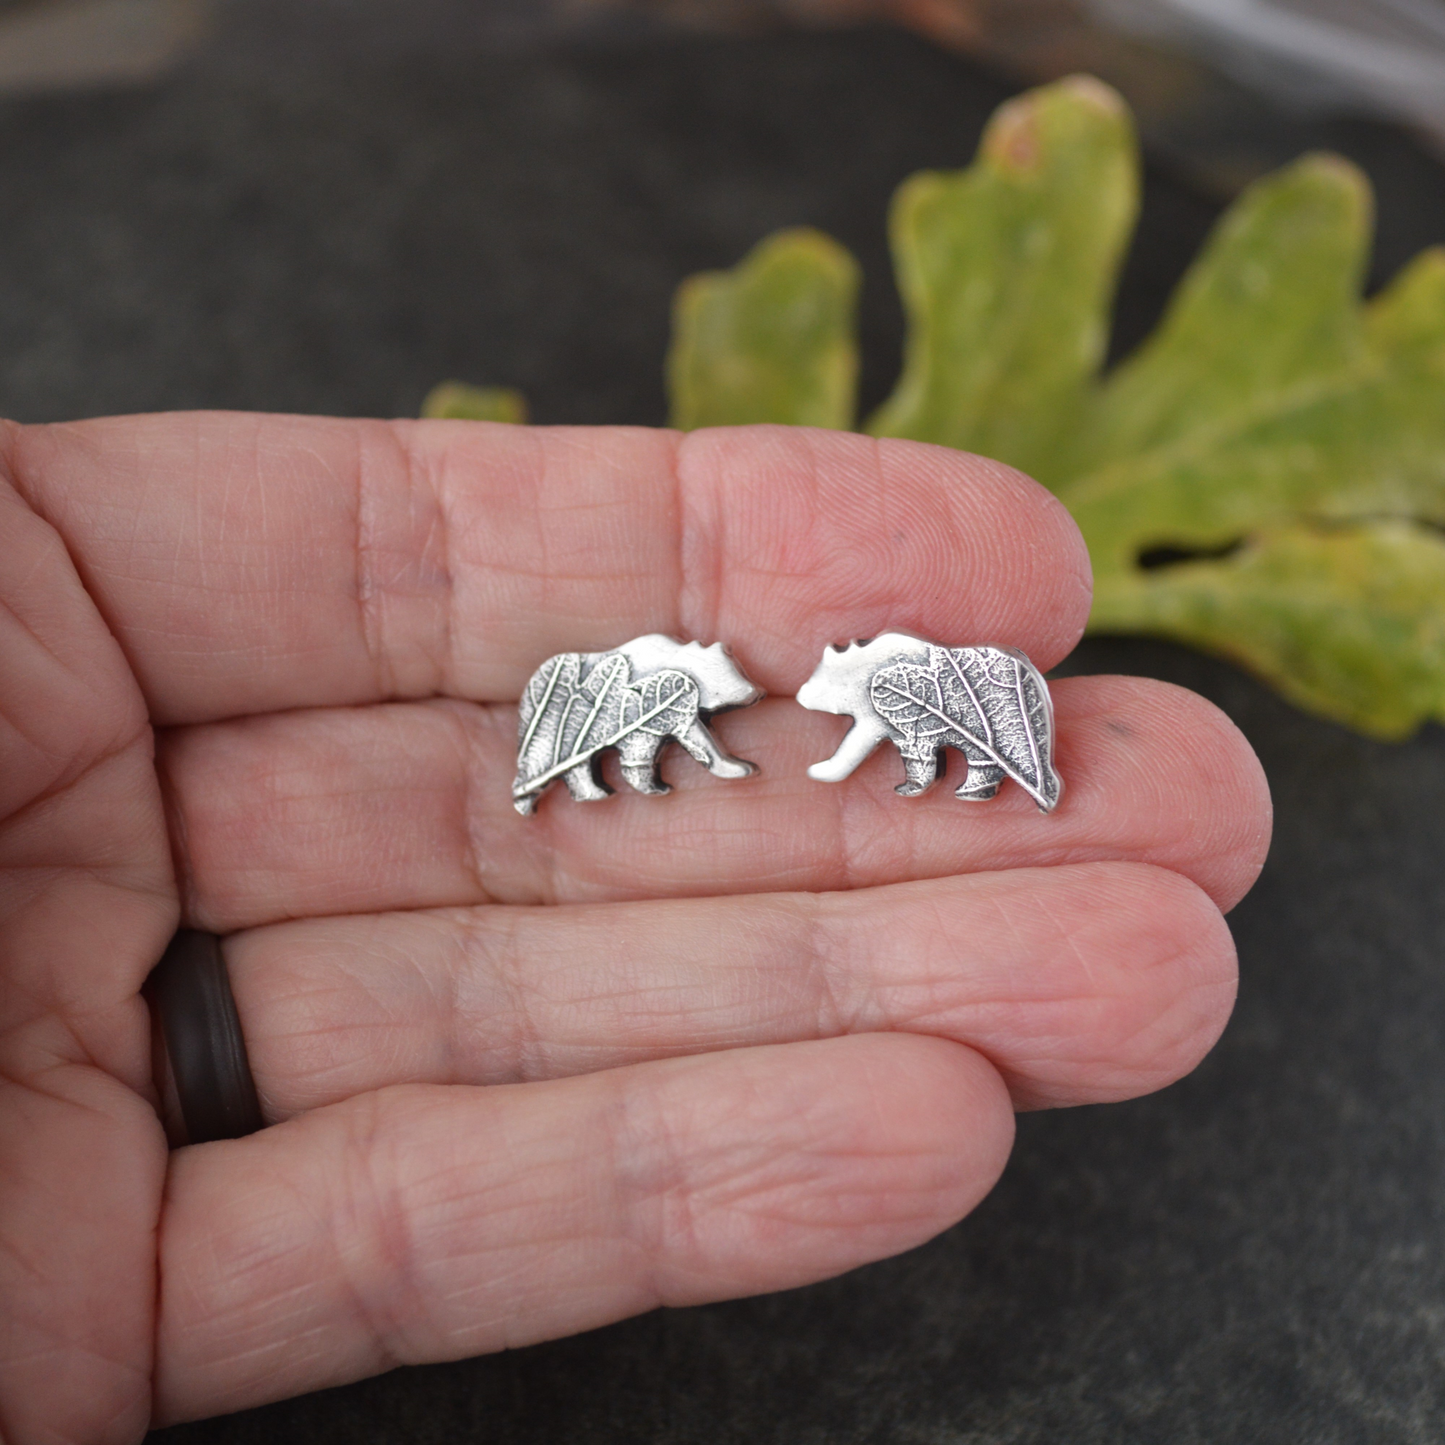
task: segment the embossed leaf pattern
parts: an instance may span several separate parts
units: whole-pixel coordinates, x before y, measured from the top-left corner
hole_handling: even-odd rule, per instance
[[[909,326],[902,380],[867,429],[980,451],[1031,471],[1071,508],[1089,545],[1097,578],[1092,630],[1151,633],[1205,648],[1251,667],[1299,705],[1381,738],[1405,738],[1424,720],[1445,718],[1445,249],[1426,252],[1368,306],[1360,296],[1371,227],[1369,184],[1338,157],[1310,156],[1248,190],[1227,213],[1179,289],[1156,335],[1107,378],[1100,375],[1117,272],[1132,229],[1138,186],[1138,153],[1124,103],[1099,82],[1075,79],[1035,91],[1004,106],[987,129],[976,164],[957,174],[928,173],[904,183],[892,212],[892,243]],[[764,247],[729,276],[712,280],[706,328],[680,307],[673,355],[686,358],[691,390],[673,392],[678,425],[763,420],[814,423],[825,350],[809,338],[851,336],[853,300],[834,254],[797,248],[764,289],[751,281]],[[708,399],[726,377],[726,407]]]
[[[664,670],[632,684],[628,659],[618,654],[605,654],[592,662],[583,654],[568,653],[550,659],[532,676],[521,700],[519,720],[519,763],[512,794],[519,799],[541,791],[547,784],[604,749],[617,746],[636,733],[664,736],[685,729],[698,712],[698,689],[695,681],[680,671]]]
[[[622,694],[619,735],[624,737],[636,731],[663,738],[685,731],[698,713],[699,692],[696,682],[681,672],[669,670],[653,674],[626,688]]]
[[[930,646],[927,662],[904,661],[879,670],[870,686],[872,701],[880,716],[904,737],[899,749],[905,756],[923,759],[949,746],[965,753],[971,763],[996,763],[1047,811],[1058,802],[1059,786],[1050,755],[1050,706],[1037,671],[1017,654],[993,647],[950,649]]]

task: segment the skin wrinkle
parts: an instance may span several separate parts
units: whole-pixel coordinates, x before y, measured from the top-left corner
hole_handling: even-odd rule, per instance
[[[293,1363],[298,1342],[315,1338],[323,1343],[311,1356],[323,1359],[330,1343],[322,1326],[299,1330],[289,1327],[292,1319],[313,1313],[315,1296],[322,1291],[317,1278],[303,1275],[288,1287],[273,1291],[266,1276],[276,1274],[279,1259],[300,1256],[303,1262],[315,1252],[311,1241],[324,1238],[338,1264],[334,1277],[323,1277],[327,1289],[338,1283],[352,1301],[352,1317],[371,1323],[338,1249],[340,1232],[297,1181],[283,1176],[268,1176],[267,1199],[279,1192],[288,1199],[295,1214],[304,1222],[301,1229],[278,1208],[269,1210],[267,1220],[276,1219],[278,1233],[285,1231],[293,1237],[280,1256],[272,1249],[253,1249],[244,1261],[220,1260],[212,1249],[201,1272],[213,1279],[225,1278],[233,1283],[239,1298],[229,1304],[240,1317],[229,1335],[221,1335],[225,1347],[222,1362],[228,1374],[236,1374],[235,1363],[258,1357],[274,1361],[278,1347],[285,1347],[287,1363]],[[242,1290],[249,1278],[259,1274],[266,1293],[267,1309],[280,1327],[253,1344],[238,1344],[235,1340],[254,1336],[253,1314],[256,1290]],[[373,1336],[374,1363],[378,1369],[388,1367],[379,1336]],[[233,1408],[246,1401],[244,1395],[237,1397],[234,1387],[215,1403]],[[166,1412],[156,1405],[157,1423],[166,1423]],[[250,1220],[250,1237],[255,1237],[257,1220]],[[292,1306],[288,1311],[276,1308],[282,1304]],[[214,1320],[207,1321],[214,1333]],[[164,1249],[160,1258],[164,1269]]]
[[[827,905],[821,896],[813,894],[808,905],[794,905],[794,921],[801,926],[800,950],[804,960],[804,974],[816,992],[815,1028],[817,1038],[854,1031],[860,1020],[860,1009],[856,1004],[844,1009],[835,974],[840,940],[845,958],[853,955],[848,943],[851,937],[851,918],[845,920],[842,930],[837,927],[838,920],[830,918]]]
[[[0,1251],[10,1260],[16,1262],[31,1282],[48,1286],[51,1282],[50,1274],[43,1263],[37,1263],[32,1253],[24,1251],[12,1237],[0,1238]],[[9,1355],[4,1363],[7,1369],[28,1357]],[[11,1079],[0,1076],[0,1082],[10,1084],[14,1087],[27,1088],[27,1084],[20,1084]],[[59,1350],[61,1346],[51,1346],[50,1351]],[[31,1353],[38,1355],[43,1352],[36,1351]]]
[[[117,743],[105,745],[99,753],[93,755],[74,772],[63,776],[29,799],[24,804],[9,811],[0,822],[0,838],[12,831],[22,831],[29,815],[56,801],[91,779],[104,768],[121,758],[138,744],[143,744],[149,755],[154,756],[150,727],[142,720],[139,726]],[[78,867],[68,863],[56,866],[68,872],[94,872],[93,868]],[[7,872],[24,871],[13,865],[5,865]]]
[[[162,806],[163,821],[166,828],[172,872],[177,890],[181,921],[188,924],[203,911],[194,871],[189,862],[192,856],[189,815],[183,803],[170,767],[170,752],[162,745],[162,738],[153,734],[155,768]]]
[[[23,981],[6,976],[6,1013],[16,1014],[16,1000],[29,1004],[31,1012],[24,1014],[5,1026],[0,1035],[0,1058],[9,1058],[13,1040],[29,1035],[30,1031],[52,1023],[68,1035],[74,1035],[74,1031],[64,1016],[64,1005],[51,994],[43,994]],[[51,890],[53,878],[23,901],[23,908],[31,905]],[[55,1062],[75,1062],[64,1055],[58,1055]]]
[[[1019,926],[1014,912],[1006,906],[1003,897],[991,897],[986,900],[991,913],[999,920],[1017,946],[1024,944],[1024,935]],[[1016,1000],[1019,996],[1013,987],[1017,976],[1017,965],[1013,958],[1005,954],[1006,964],[1006,980],[1004,996]]]
[[[803,1139],[821,1129],[829,1131],[816,1148],[803,1150],[795,1168],[788,1157],[761,1160],[749,1139],[771,1118],[780,1117],[778,1054],[767,1069],[722,1092],[720,1114],[715,1089],[692,1087],[687,1076],[722,1080],[717,1060],[692,1060],[658,1074],[597,1076],[584,1093],[569,1085],[565,1097],[588,1100],[583,1114],[574,1119],[565,1157],[553,1156],[566,1173],[585,1172],[575,1182],[561,1173],[541,1180],[543,1223],[555,1213],[556,1201],[603,1201],[610,1184],[593,1143],[603,1118],[592,1102],[612,1107],[618,1090],[645,1089],[677,1142],[691,1141],[693,1168],[685,1158],[677,1186],[688,1195],[665,1203],[685,1205],[695,1224],[693,1245],[672,1230],[659,1237],[678,1251],[676,1258],[636,1260],[625,1221],[616,1216],[594,1245],[584,1231],[583,1277],[577,1281],[582,1317],[594,1324],[642,1309],[663,1297],[682,1303],[760,1287],[781,1264],[791,1283],[845,1266],[860,1247],[865,1255],[901,1247],[919,1233],[918,1224],[934,1227],[962,1213],[994,1171],[998,1149],[990,1144],[976,1164],[957,1164],[953,1139],[964,1121],[964,1106],[944,1101],[948,1118],[939,1137],[909,1138],[906,1150],[871,1141],[872,1126],[834,1137],[844,1121],[832,1095],[852,1077],[844,1056],[836,1055],[832,1071],[815,1072],[791,1114],[783,1113],[789,1133]],[[420,1283],[428,1310],[421,1320],[436,1333],[412,1334],[402,1299],[384,1312],[400,1326],[399,1347],[417,1339],[433,1354],[450,1335],[446,1300],[470,1297],[475,1288],[495,1290],[495,1278],[467,1287],[461,1296],[446,1286],[456,1273],[452,1235],[465,1219],[498,1218],[505,1235],[514,1233],[512,1221],[529,1229],[538,1203],[455,1196],[444,1178],[440,1184],[413,1176],[408,1207],[438,1220],[443,1233],[429,1235]],[[517,1276],[527,1289],[513,1289],[505,1334],[515,1342],[543,1338],[578,1326],[579,1314],[558,1317],[538,1275],[547,1265],[527,1237],[509,1247],[526,1269]],[[871,1165],[876,1156],[883,1171],[904,1157],[925,1162],[905,1172],[905,1195],[851,1171],[840,1180],[835,1202],[827,1187],[841,1161],[860,1160]],[[942,1086],[950,1080],[933,1067],[921,1076],[911,1066],[901,1075],[890,1067],[875,1081],[897,1096],[901,1086]],[[655,1138],[638,1136],[648,1171],[634,1181],[665,1189],[667,1167],[658,1160]],[[227,1404],[253,1402],[264,1388],[265,1372],[251,1371],[249,1379],[229,1384]],[[467,1330],[460,1343],[471,1352],[500,1343],[496,1336]],[[536,1116],[516,1137],[522,1158],[538,1140]],[[404,1109],[389,1122],[398,1138],[413,1137]],[[639,1207],[647,1225],[657,1217],[644,1198]],[[227,1383],[219,1379],[210,1386],[212,1403]],[[801,1247],[800,1268],[788,1265],[794,1247]],[[488,1155],[510,1155],[504,1139],[500,1149],[488,1145]],[[986,1121],[989,1136],[1003,1127],[998,1118]],[[290,1371],[285,1380],[294,1389],[302,1382]],[[858,1090],[864,1114],[871,1096]],[[490,1122],[506,1126],[504,1109]],[[662,1221],[675,1227],[682,1222],[673,1214]],[[782,1220],[783,1229],[769,1229],[768,1221]],[[378,1281],[362,1281],[368,1290],[380,1287]],[[654,1294],[645,1294],[649,1271]],[[893,1113],[876,1110],[878,1117],[886,1121]],[[574,1249],[562,1263],[578,1259]]]
[[[275,1358],[277,1342],[268,1340],[260,1343],[228,1350],[224,1360],[229,1372],[241,1376],[237,1384],[221,1390],[207,1406],[208,1413],[220,1415],[242,1408],[249,1402],[250,1383],[235,1367],[260,1358],[269,1362]],[[327,1356],[331,1344],[330,1329],[324,1325],[299,1328],[291,1326],[288,1315],[278,1313],[277,1320],[282,1327],[277,1333],[285,1342],[287,1364],[294,1366],[297,1359],[321,1361]],[[153,1426],[162,1426],[172,1422],[158,1402],[153,1409]],[[385,1362],[377,1361],[378,1372],[386,1368]],[[303,1287],[298,1287],[292,1294],[303,1294]]]
[[[374,1365],[385,1370],[414,1360],[402,1322],[406,1305],[425,1297],[416,1277],[417,1251],[406,1210],[401,1206],[396,1168],[384,1183],[378,1168],[379,1142],[389,1136],[383,1119],[390,1100],[385,1089],[350,1100],[348,1126],[341,1143],[345,1164],[336,1174],[348,1184],[331,1199],[328,1217],[312,1217],[332,1244],[336,1278],[341,1282],[374,1345]],[[333,1220],[341,1200],[347,1201],[341,1228]],[[362,1279],[378,1265],[376,1283]],[[352,1258],[366,1261],[359,1272]],[[401,1299],[402,1309],[392,1302]]]
[[[364,1032],[368,1038],[378,1036],[378,1042],[365,1047],[391,1054],[396,1063],[389,1073],[396,1078],[404,1076],[415,1054],[410,1040],[419,1034],[425,1042],[426,1067],[438,1082],[450,1082],[454,1071],[453,1034],[448,1025],[463,983],[455,968],[428,969],[415,950],[400,960],[400,969],[391,968],[389,959],[364,938],[355,942],[340,966],[342,971],[332,991],[343,997],[349,990],[359,990],[367,1004],[353,1030],[344,1024],[339,1028],[345,1045],[353,1032]],[[439,936],[443,947],[450,941],[447,929],[432,926],[428,932]],[[328,1060],[328,1073],[345,1065]],[[363,974],[370,972],[372,982],[358,975],[358,963]],[[374,956],[379,966],[367,967],[367,959]],[[430,940],[423,939],[420,947],[430,947]]]
[[[909,1015],[910,1021],[916,1024],[923,1017],[940,1013],[951,1014],[957,1010],[957,977],[951,973],[947,979],[939,977],[935,969],[934,976],[926,980],[927,998],[924,1002],[924,1012],[921,1016],[916,1010]],[[925,899],[934,926],[928,938],[950,939],[952,934],[951,921],[946,916],[942,897],[931,892]],[[997,913],[1005,912],[1001,898],[986,898],[985,902]],[[889,979],[884,987],[885,996],[902,986],[899,980]],[[987,1050],[970,1043],[979,1052],[994,1063]],[[968,901],[974,906],[977,902],[977,889]],[[896,1027],[896,1018],[889,1016],[887,1025]],[[885,1014],[890,1016],[892,1012],[885,1007]]]
[[[428,530],[421,544],[422,560],[433,551],[431,544],[435,538],[441,574],[443,596],[440,606],[440,664],[433,662],[437,679],[432,690],[456,691],[456,680],[460,674],[456,652],[456,577],[452,544],[454,508],[445,465],[433,465],[429,454],[414,444],[418,434],[414,425],[393,423],[386,431],[401,455],[406,474],[409,499],[423,491],[430,501]]]
[[[809,574],[818,535],[822,529],[823,519],[827,510],[823,504],[821,471],[816,449],[809,444],[805,458],[810,505],[808,513],[809,523],[805,541],[792,551],[784,550],[781,563],[775,566],[751,561],[745,574],[745,581],[755,586],[760,578],[773,585],[782,584],[784,590]],[[853,503],[849,510],[863,510]]]
[[[689,1243],[681,1262],[699,1260],[701,1265],[690,1272],[705,1280],[711,1272],[712,1258],[720,1252],[736,1252],[744,1238],[749,1249],[755,1248],[760,1222],[774,1227],[764,1233],[763,1247],[776,1247],[775,1238],[786,1231],[780,1227],[805,1223],[816,1226],[819,1212],[829,1216],[830,1227],[836,1231],[839,1194],[832,1194],[820,1204],[811,1186],[825,1170],[818,1169],[818,1160],[857,1157],[849,1151],[838,1151],[807,1144],[789,1151],[787,1172],[779,1179],[779,1156],[771,1151],[763,1151],[751,1137],[742,1148],[733,1140],[726,1154],[706,1160],[710,1168],[693,1186],[671,1190],[664,1198],[670,1240],[680,1233]],[[755,1081],[738,1112],[750,1121],[756,1111],[766,1116],[770,1102]],[[704,1235],[718,1236],[720,1223],[725,1226],[724,1245],[707,1247]],[[671,1301],[688,1303],[688,1292],[674,1285]],[[868,1158],[888,1157],[888,1150],[868,1151]],[[801,1191],[804,1207],[801,1211],[796,1200]],[[814,1104],[813,1113],[828,1114]]]
[[[131,1010],[138,1012],[145,1007],[136,999],[126,1003],[106,1005],[87,1012],[73,1012],[61,1002],[23,1022],[7,1027],[0,1036],[0,1061],[17,1053],[29,1059],[24,1071],[14,1070],[5,1062],[0,1062],[0,1079],[34,1091],[41,1096],[76,1105],[90,1112],[102,1113],[71,1094],[40,1088],[41,1081],[75,1068],[88,1068],[143,1098],[147,1104],[153,1102],[142,1093],[150,1081],[140,1078],[125,1079],[113,1071],[114,1063],[100,1060],[85,1038],[80,1025],[88,1021]],[[57,1042],[37,1046],[30,1035],[45,1032],[49,1026],[58,1034]],[[63,1051],[57,1044],[61,1038],[74,1045],[70,1052]]]
[[[1139,1084],[1141,1072],[1145,1081],[1160,1078],[1175,1078],[1179,1072],[1175,1066],[1183,1040],[1197,1038],[1200,1031],[1196,1022],[1190,1021],[1177,1028],[1167,1027],[1171,1019],[1186,1012],[1185,1006],[1193,995],[1208,987],[1201,983],[1193,983],[1186,986],[1162,1008],[1142,1016],[1132,1027],[1111,1033],[1107,1055],[1095,1053],[1091,1060],[1105,1077],[1129,1079],[1131,1088]],[[1131,1060],[1147,1057],[1154,1066],[1142,1069]],[[1164,1042],[1140,1048],[1141,1041],[1161,1037]],[[1182,946],[1176,951],[1176,957],[1186,956],[1188,949]],[[1192,1056],[1201,1052],[1192,1046],[1187,1052]]]
[[[925,801],[898,798],[891,781],[883,790],[825,784],[836,799],[845,824],[840,839],[844,889],[867,886],[881,878],[903,878],[912,872],[921,851],[917,831],[928,824],[928,809],[938,807],[946,788],[957,785],[942,780],[934,796]],[[902,779],[897,751],[887,743],[861,765],[875,774]],[[990,805],[1022,811],[1022,800],[1006,796]],[[1061,845],[1058,855],[1074,862],[1074,850]],[[1030,864],[1037,845],[1030,845]]]
[[[489,779],[481,762],[483,757],[482,740],[484,732],[503,732],[513,741],[517,734],[517,718],[514,712],[503,713],[494,705],[489,707],[477,705],[466,715],[468,745],[465,757],[470,763],[466,788],[467,839],[478,876],[481,896],[490,901],[500,901],[497,891],[487,883],[486,864],[487,851],[481,827],[486,812],[481,790]],[[533,830],[524,836],[523,849],[529,859],[532,874],[540,879],[557,868],[556,850],[549,847],[549,826],[545,822],[541,831]]]
[[[462,784],[459,794],[461,855],[464,872],[472,881],[477,897],[482,900],[491,900],[491,891],[487,885],[483,857],[482,841],[474,821],[480,818],[482,810],[478,792],[482,772],[467,721],[462,715],[457,704],[446,707],[444,714],[452,724],[457,738],[456,756]],[[448,657],[451,657],[452,629],[448,621],[447,634]],[[484,711],[474,705],[470,705],[475,715]]]
[[[98,764],[123,751],[148,730],[148,720],[138,698],[130,697],[128,706],[118,721],[121,739],[102,746],[107,749],[99,758],[94,758],[77,773],[63,772],[40,793],[27,800],[26,806],[64,791],[78,782]],[[28,639],[38,646],[69,681],[82,682],[72,663],[61,657],[47,641],[6,603],[0,604]],[[52,523],[45,522],[41,545],[46,553],[35,560],[37,569],[43,562],[74,572],[66,543]],[[46,751],[40,741],[32,738],[10,718],[5,721],[43,756]],[[6,822],[25,810],[21,807],[6,814]],[[28,509],[27,499],[17,493],[17,500]],[[11,582],[8,587],[17,590],[23,582]]]
[[[326,1325],[307,1324],[307,1316],[314,1314],[319,1285],[299,1272],[293,1283],[265,1291],[267,1311],[278,1327],[259,1336],[250,1313],[254,1289],[233,1302],[229,1300],[208,1316],[206,1323],[212,1346],[197,1362],[201,1370],[218,1362],[231,1371],[238,1362],[262,1359],[274,1360],[279,1346],[284,1348],[288,1364],[299,1354],[320,1359],[331,1342]],[[308,1253],[304,1245],[296,1245],[282,1252],[243,1261],[233,1272],[232,1281],[239,1286],[247,1285],[251,1276],[275,1272],[277,1260],[284,1259],[289,1266],[295,1258]],[[266,1219],[285,1229],[290,1221],[279,1220],[273,1210]],[[277,1191],[296,1201],[298,1192],[293,1187]],[[208,1272],[217,1274],[215,1259],[207,1260]],[[306,1348],[318,1341],[324,1348]]]
[[[45,554],[35,547],[37,554],[27,574],[8,580],[8,589],[20,593],[45,567],[54,568],[60,557],[65,557],[67,566],[69,561],[63,542],[53,528],[47,524],[44,542]],[[0,599],[0,608],[47,657],[69,677],[74,677],[74,670],[39,633],[34,630],[6,601]],[[39,744],[22,731],[21,735],[39,749]]]
[[[125,873],[133,866],[127,862],[65,865],[57,864],[18,865],[7,866],[5,870],[11,876],[43,875],[47,884],[58,877],[87,879],[127,895],[153,898],[170,905],[174,898],[174,890],[162,883],[146,883],[142,877],[114,879],[112,873]],[[22,901],[27,904],[43,894],[43,885],[42,892],[27,894]]]
[[[1088,982],[1091,990],[1097,990],[1097,981],[1092,962],[1088,959],[1070,930],[1065,927],[1054,909],[1050,900],[1046,896],[1035,900],[1034,907],[1054,925],[1055,932],[1069,955],[1075,959]]]
[[[106,1353],[94,1349],[80,1341],[67,1340],[62,1347],[58,1345],[51,1351],[8,1357],[5,1366],[7,1373],[14,1372],[17,1365],[24,1364],[32,1368],[46,1358],[63,1353],[68,1361],[78,1356],[96,1360],[116,1371],[135,1378],[141,1393],[148,1394],[150,1387],[148,1372]],[[137,1420],[133,1398],[117,1392],[120,1396],[110,1413],[100,1421],[100,1430],[94,1438],[99,1441],[131,1439],[138,1425],[143,1429],[144,1422]],[[0,1445],[5,1445],[10,1436],[4,1425],[4,1416],[0,1413]],[[124,1437],[109,1432],[118,1422],[126,1426]]]
[[[526,914],[509,907],[501,912],[500,921],[495,909],[483,915],[467,915],[463,926],[468,938],[489,964],[492,978],[500,980],[507,1003],[506,1017],[511,1020],[511,1028],[502,1030],[502,1037],[508,1039],[508,1065],[505,1078],[527,1080],[546,1076],[547,1046],[529,1003],[533,990],[529,983],[527,951],[523,945]],[[489,1036],[487,1047],[490,1053],[496,1050],[495,1036]]]
[[[399,1020],[391,1016],[396,1012],[390,1002],[395,990],[395,981],[383,975],[380,989],[377,983],[359,983],[354,972],[349,972],[346,982],[351,989],[359,988],[379,1019],[373,1030],[379,1030],[391,1045],[395,1048],[394,1030],[397,1023],[405,1023],[405,1017]],[[435,996],[439,985],[443,993],[454,996],[459,985],[455,975],[448,977],[444,969],[441,981],[435,978],[435,970],[427,971],[416,957],[410,957],[402,961],[402,966],[411,977],[422,984],[424,992],[432,997],[434,1013],[439,1012],[435,1007]],[[436,1030],[435,1034],[445,1040],[447,1031]]]
[[[50,1026],[57,1030],[59,1039],[68,1039],[74,1044],[74,1052],[67,1054],[54,1045],[38,1052],[52,1054],[49,1064],[41,1064],[37,1055],[32,1055],[30,1080],[40,1076],[44,1069],[73,1065],[92,1066],[132,1092],[142,1092],[149,1080],[135,1072],[136,1065],[127,1066],[123,1058],[101,1059],[86,1038],[82,1026],[88,1021],[116,1021],[116,1015],[134,1011],[137,1015],[135,1022],[146,1023],[142,1005],[134,996],[105,1003],[92,1008],[73,1008],[74,1000],[61,995],[44,998],[32,990],[25,990],[12,979],[6,979],[7,993],[19,995],[32,1003],[35,1012],[6,1026],[2,1036],[4,1056],[9,1057],[17,1038],[32,1046],[31,1032]],[[130,891],[122,887],[116,890],[122,893]]]
[[[465,984],[474,978],[473,971],[465,967],[468,945],[471,934],[471,920],[465,915],[450,913],[447,919],[447,945],[455,961],[450,988],[439,992],[434,987],[431,991],[433,1007],[442,1010],[438,1030],[443,1036],[444,1078],[447,1083],[465,1083],[465,1044],[460,1034],[461,1027],[469,1025],[476,1010],[470,1004]]]
[[[689,1257],[700,1253],[697,1217],[692,1213],[681,1149],[655,1080],[647,1088],[627,1090],[614,1081],[597,1132],[605,1132],[610,1209],[615,1234],[633,1261],[633,1284],[648,1308],[671,1303],[663,1278],[664,1270],[677,1267],[668,1255],[679,1255],[678,1242],[685,1242]]]
[[[1232,1005],[1236,990],[1232,948],[1229,976],[1200,976],[1195,939],[1176,937],[1165,950],[1155,947],[1146,959],[1148,972],[1166,971],[1170,976],[1187,975],[1188,981],[1173,989],[1161,1005],[1141,1015],[1133,1027],[1109,1032],[1107,1053],[1093,1052],[1086,1057],[1100,1076],[1120,1081],[1132,1094],[1149,1091],[1179,1077],[1195,1066],[1217,1039],[1231,1008],[1197,1009],[1188,1006],[1202,994],[1228,993],[1227,1005]],[[1081,1006],[1091,1002],[1097,1011],[1118,996],[1102,994],[1096,987],[1092,993],[1063,1001]],[[1162,1041],[1141,1048],[1140,1041],[1153,1037]],[[1185,1016],[1183,1025],[1170,1028],[1170,1021]],[[1194,961],[1188,970],[1175,967],[1182,961]]]
[[[372,534],[375,526],[371,488],[367,482],[369,449],[366,434],[358,433],[356,440],[356,556],[355,593],[357,601],[359,633],[368,656],[377,694],[384,699],[393,695],[394,676],[384,646],[382,611],[385,599],[380,598]]]
[[[224,551],[228,532],[229,515],[233,484],[238,469],[232,448],[227,448],[226,455],[228,464],[222,476],[220,499],[220,505],[216,508],[218,550]],[[210,590],[204,551],[198,551],[197,568],[200,575],[201,590]],[[252,459],[256,456],[257,450],[253,441],[251,448]],[[254,474],[256,469],[253,464],[248,470]],[[237,431],[233,422],[232,435]],[[181,541],[177,538],[177,547]]]
[[[1231,1005],[1238,989],[1234,973],[1227,979],[1222,978],[1200,977],[1197,964],[1188,970],[1191,979],[1184,987],[1173,992],[1158,1015],[1144,1020],[1139,1030],[1124,1036],[1129,1043],[1158,1026],[1201,994],[1212,994],[1227,990]],[[1174,964],[1191,958],[1194,953],[1193,942],[1180,939],[1153,960],[1151,968],[1172,970]],[[1210,1047],[1230,1014],[1227,1010],[1210,1010],[1210,1016],[1221,1021],[1213,1030]],[[1198,1035],[1199,1029],[1197,1023],[1188,1026],[1187,1035]],[[1144,1051],[1154,1058],[1158,1051]],[[1195,1051],[1201,1058],[1204,1051]],[[1173,1070],[1158,1070],[1162,1073]]]

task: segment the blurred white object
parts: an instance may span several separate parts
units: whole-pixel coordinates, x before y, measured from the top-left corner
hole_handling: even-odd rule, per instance
[[[1445,0],[1085,0],[1097,20],[1145,38],[1179,44],[1202,53],[1240,81],[1287,103],[1323,109],[1360,109],[1424,126],[1445,142]]]

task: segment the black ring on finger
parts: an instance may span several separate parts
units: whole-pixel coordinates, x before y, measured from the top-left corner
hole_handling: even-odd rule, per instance
[[[263,1120],[220,941],[215,934],[183,929],[176,933],[147,981],[145,992],[159,1018],[166,1051],[190,1144],[243,1137],[263,1128]]]

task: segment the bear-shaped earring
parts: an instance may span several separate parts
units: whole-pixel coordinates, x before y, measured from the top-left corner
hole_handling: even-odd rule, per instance
[[[707,647],[654,633],[601,653],[564,653],[546,660],[531,677],[520,702],[518,768],[511,792],[515,809],[524,816],[533,814],[539,794],[560,777],[574,800],[599,801],[613,794],[597,774],[601,752],[614,748],[619,752],[624,780],[637,792],[658,796],[671,791],[657,773],[657,759],[667,741],[676,740],[696,761],[720,778],[739,779],[756,773],[755,764],[725,754],[705,724],[711,713],[752,705],[763,696],[720,642]]]
[[[1047,683],[1025,654],[1013,648],[989,645],[949,648],[900,631],[825,649],[820,664],[796,696],[804,708],[853,717],[853,725],[832,758],[809,767],[809,776],[822,781],[843,781],[884,741],[893,741],[902,756],[907,780],[895,789],[903,797],[919,796],[937,781],[950,746],[966,755],[967,777],[955,796],[966,801],[992,800],[1005,777],[1016,781],[1046,814],[1058,805],[1064,785],[1053,767],[1053,709]]]

